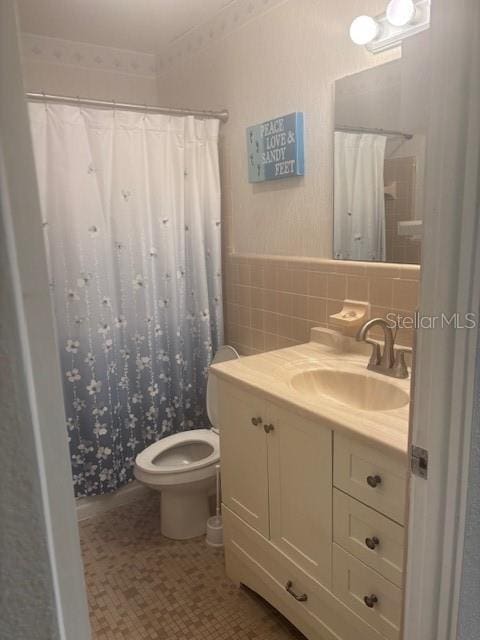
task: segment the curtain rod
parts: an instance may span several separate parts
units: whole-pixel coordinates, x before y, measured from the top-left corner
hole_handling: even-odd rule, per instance
[[[163,107],[152,106],[110,101],[87,99],[76,97],[39,93],[26,93],[27,100],[38,102],[51,102],[67,104],[79,104],[92,107],[115,108],[124,110],[182,116],[189,115],[201,118],[216,118],[223,122],[228,120],[229,114],[227,110],[219,111],[212,111]]]
[[[402,137],[408,140],[413,139],[413,134],[401,132],[402,131],[388,130],[377,128],[353,127],[340,125],[335,127],[335,131],[339,131],[357,133],[371,133],[375,134],[388,136],[393,137]]]

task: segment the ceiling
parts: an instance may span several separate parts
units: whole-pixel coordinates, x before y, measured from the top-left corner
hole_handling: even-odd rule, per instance
[[[224,7],[231,4],[232,0],[17,0],[20,16],[21,30],[24,32],[111,47],[149,53],[158,53],[180,36],[210,19]]]

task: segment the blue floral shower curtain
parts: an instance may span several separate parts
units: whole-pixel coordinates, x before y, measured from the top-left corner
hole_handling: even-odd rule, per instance
[[[156,440],[176,432],[206,425],[205,404],[206,376],[212,353],[222,341],[220,190],[218,163],[218,121],[186,118],[48,104],[30,104],[30,113],[50,270],[51,284],[61,361],[74,486],[77,497],[112,492],[132,479],[135,454]]]

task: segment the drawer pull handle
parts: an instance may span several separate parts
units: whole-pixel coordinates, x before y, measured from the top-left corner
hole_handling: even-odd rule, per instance
[[[370,487],[375,488],[379,485],[381,484],[382,480],[380,476],[378,475],[374,475],[376,476],[369,475],[367,478],[367,482]]]
[[[371,550],[375,550],[375,549],[380,543],[380,541],[378,537],[374,536],[372,538],[368,537],[365,539],[365,543],[367,547]]]
[[[378,599],[376,595],[374,594],[370,594],[372,595],[366,596],[364,597],[364,601],[367,607],[372,608],[378,603]]]
[[[261,417],[252,417],[251,419],[251,423],[255,426],[261,425],[263,421]]]
[[[297,601],[304,602],[308,600],[308,596],[304,593],[299,595],[294,592],[292,588],[293,587],[293,583],[292,581],[288,581],[285,587],[288,593],[294,597]]]
[[[270,432],[274,430],[274,425],[272,424],[265,424],[264,427],[265,433],[269,434]]]

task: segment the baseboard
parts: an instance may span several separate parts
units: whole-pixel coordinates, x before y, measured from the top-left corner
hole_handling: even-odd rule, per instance
[[[133,482],[111,494],[84,498],[78,498],[76,502],[77,521],[82,521],[131,502],[140,500],[145,498],[152,494],[152,490],[136,481]]]

